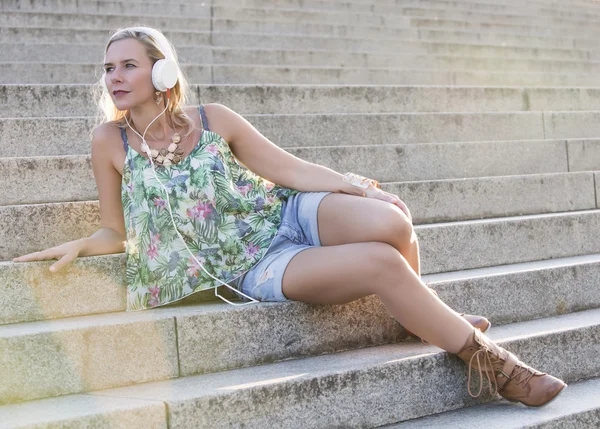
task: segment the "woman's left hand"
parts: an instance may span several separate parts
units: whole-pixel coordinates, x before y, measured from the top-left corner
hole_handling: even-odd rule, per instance
[[[364,190],[365,197],[379,199],[390,203],[400,208],[405,214],[408,218],[412,224],[412,217],[408,208],[406,204],[396,195],[387,192],[373,186],[369,186],[366,190]]]

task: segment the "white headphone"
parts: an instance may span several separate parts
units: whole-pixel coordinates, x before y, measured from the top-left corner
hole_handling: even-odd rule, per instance
[[[153,28],[145,27],[133,27],[131,30],[148,34],[154,39],[165,57],[165,59],[160,59],[153,65],[152,72],[152,83],[156,90],[163,92],[174,87],[178,79],[178,67],[171,55],[171,48],[166,44],[166,40],[163,34]]]

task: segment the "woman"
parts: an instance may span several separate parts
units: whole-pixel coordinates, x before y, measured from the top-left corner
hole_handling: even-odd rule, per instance
[[[555,398],[567,386],[563,381],[529,367],[481,333],[491,326],[485,318],[458,314],[446,305],[420,280],[419,249],[409,210],[398,197],[380,189],[376,181],[349,174],[344,176],[324,167],[302,161],[270,142],[239,114],[220,104],[184,108],[188,88],[173,48],[161,32],[144,26],[118,30],[107,42],[100,104],[105,120],[92,131],[92,163],[99,194],[101,228],[92,236],[13,259],[18,262],[58,258],[50,268],[53,273],[80,256],[126,252],[128,297],[126,310],[137,310],[171,303],[200,290],[227,285],[254,302],[295,300],[318,304],[343,304],[375,293],[398,322],[425,340],[460,357],[486,375],[496,390],[507,399],[538,407]]]

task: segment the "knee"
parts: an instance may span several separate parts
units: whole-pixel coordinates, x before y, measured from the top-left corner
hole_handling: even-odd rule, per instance
[[[367,257],[369,260],[369,265],[372,269],[371,275],[378,285],[388,285],[396,282],[392,281],[412,269],[402,254],[394,246],[381,242],[371,242]]]
[[[373,271],[370,275],[374,278],[372,292],[379,296],[384,296],[402,290],[404,294],[409,288],[422,287],[427,287],[421,282],[410,281],[410,277],[418,277],[404,256],[394,247],[385,243],[378,242],[373,244],[369,257]]]
[[[403,246],[410,242],[414,236],[414,228],[408,217],[399,207],[389,204],[384,223],[387,227],[387,231],[393,239],[393,243],[398,249],[401,245]]]

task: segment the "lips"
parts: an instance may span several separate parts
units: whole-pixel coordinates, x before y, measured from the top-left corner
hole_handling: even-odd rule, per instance
[[[118,91],[113,91],[113,95],[118,96],[123,95],[129,93],[129,91],[117,90]]]

